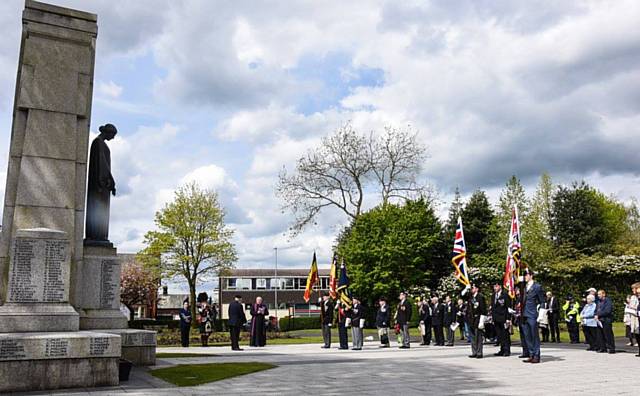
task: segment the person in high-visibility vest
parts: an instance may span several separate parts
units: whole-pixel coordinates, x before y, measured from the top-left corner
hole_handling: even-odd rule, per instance
[[[566,301],[562,308],[565,315],[565,321],[566,321],[570,339],[571,344],[576,344],[580,342],[579,337],[579,324],[581,320],[580,315],[580,306],[578,302],[574,300],[573,295],[569,294],[567,297]]]

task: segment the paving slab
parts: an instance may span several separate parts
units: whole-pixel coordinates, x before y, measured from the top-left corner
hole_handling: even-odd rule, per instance
[[[267,346],[263,348],[247,348],[243,351],[236,352],[221,347],[161,348],[162,352],[215,353],[216,356],[180,358],[159,358],[154,368],[167,367],[180,364],[194,364],[220,362],[261,362],[272,363],[279,366],[273,369],[194,387],[178,388],[150,375],[147,368],[134,368],[130,380],[117,387],[66,391],[86,395],[212,395],[263,394],[286,395],[299,395],[303,392],[316,395],[342,395],[356,391],[364,395],[412,395],[421,394],[444,395],[501,395],[598,394],[605,395],[630,394],[640,386],[640,379],[637,375],[640,360],[631,350],[613,355],[588,352],[581,347],[562,344],[549,344],[542,347],[542,364],[534,365],[524,363],[514,355],[510,357],[494,357],[497,348],[485,344],[485,359],[469,359],[470,348],[466,343],[453,347],[413,346],[408,350],[393,348],[381,349],[374,343],[366,343],[362,351],[322,349],[316,344]]]

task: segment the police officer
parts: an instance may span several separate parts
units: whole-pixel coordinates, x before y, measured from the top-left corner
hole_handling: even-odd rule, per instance
[[[508,329],[511,324],[509,310],[511,307],[511,300],[508,294],[504,291],[500,282],[496,282],[494,285],[494,292],[491,298],[491,311],[497,338],[500,349],[494,356],[510,356],[510,348],[511,344],[510,339],[510,335]]]
[[[579,335],[579,329],[580,317],[579,319],[580,306],[578,302],[574,300],[573,294],[567,294],[566,301],[562,308],[563,310],[571,344],[576,344],[580,342]]]

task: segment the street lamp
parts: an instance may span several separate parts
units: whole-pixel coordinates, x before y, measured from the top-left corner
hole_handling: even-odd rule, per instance
[[[276,325],[276,329],[279,329],[278,312],[278,290],[279,286],[278,275],[277,269],[278,271],[278,247],[274,247],[275,255],[275,271],[274,275],[276,284],[274,295],[275,294],[274,298],[275,302],[275,311]]]

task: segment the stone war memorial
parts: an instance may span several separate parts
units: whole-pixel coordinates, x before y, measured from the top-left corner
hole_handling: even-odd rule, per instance
[[[23,26],[17,76],[0,248],[0,392],[118,385],[121,357],[139,365],[155,364],[156,332],[127,329],[127,319],[120,312],[120,264],[114,246],[108,240],[109,194],[115,194],[115,182],[110,172],[110,162],[89,157],[89,136],[97,30],[97,15],[27,0],[21,21]],[[108,154],[107,141],[115,136],[116,128],[108,123],[92,146],[91,156]],[[94,173],[101,181],[92,180]],[[103,181],[108,172],[107,186]]]

